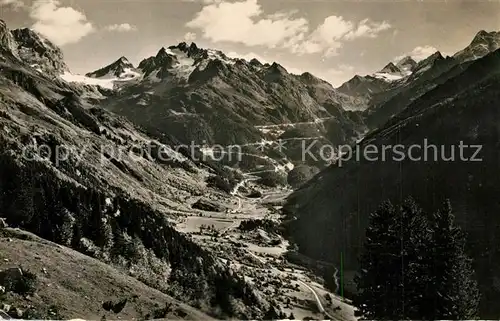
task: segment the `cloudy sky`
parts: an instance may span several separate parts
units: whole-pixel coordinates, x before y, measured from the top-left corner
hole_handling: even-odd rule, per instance
[[[101,67],[124,55],[134,63],[155,54],[161,47],[176,44],[182,41],[195,42],[201,47],[219,49],[232,56],[247,58],[255,57],[266,62],[277,61],[291,72],[308,71],[337,85],[357,74],[363,75],[379,70],[388,62],[399,56],[410,54],[420,59],[438,50],[445,54],[451,54],[468,45],[478,30],[500,30],[500,1],[414,0],[409,1],[387,0],[370,1],[354,0],[345,1],[335,0],[0,0],[0,18],[6,21],[10,28],[30,27],[43,34],[63,49],[68,64],[74,73],[85,73]]]

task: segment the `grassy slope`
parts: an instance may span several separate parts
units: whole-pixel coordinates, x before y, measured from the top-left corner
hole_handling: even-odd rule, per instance
[[[24,298],[9,294],[6,298],[7,303],[14,303],[14,306],[23,309],[30,305],[34,306],[43,315],[51,305],[57,306],[61,317],[70,318],[100,319],[104,315],[109,319],[133,319],[143,317],[168,303],[172,303],[172,312],[168,315],[168,319],[187,319],[210,320],[210,317],[140,282],[101,262],[70,249],[42,239],[30,233],[8,228],[0,231],[0,270],[11,267],[20,266],[24,269],[28,269],[38,276],[36,292],[32,297]],[[102,302],[110,300],[117,301],[137,294],[137,299],[128,301],[122,312],[116,315],[103,309]],[[44,267],[48,273],[43,272]]]

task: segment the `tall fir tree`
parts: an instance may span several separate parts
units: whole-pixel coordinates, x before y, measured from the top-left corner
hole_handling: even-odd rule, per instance
[[[470,260],[465,253],[466,235],[455,225],[450,205],[448,201],[439,212],[431,216],[422,211],[413,200],[409,197],[397,211],[389,202],[384,203],[370,218],[370,224],[367,230],[365,246],[360,262],[360,270],[355,280],[358,287],[358,294],[354,301],[363,319],[376,319],[393,320],[416,319],[425,320],[448,319],[454,320],[476,318],[479,301],[479,295]]]
[[[425,294],[430,287],[428,271],[430,265],[429,258],[426,254],[431,237],[431,233],[428,221],[428,215],[420,209],[414,200],[410,197],[404,201],[397,214],[397,219],[396,223],[399,236],[401,251],[400,262],[401,262],[399,279],[401,293],[399,300],[401,314],[401,318],[418,319],[430,319],[432,311],[424,304]]]
[[[433,302],[432,303],[435,312],[434,319],[449,319],[453,320],[464,319],[473,319],[477,317],[478,308],[480,297],[477,283],[474,277],[474,272],[472,268],[472,260],[466,255],[466,235],[455,223],[450,202],[446,201],[441,209],[434,214],[432,225],[433,225],[432,242],[432,258],[433,266],[431,270],[431,281],[435,286],[434,291],[431,291]]]
[[[358,308],[361,315],[367,319],[391,318],[398,319],[401,314],[398,306],[400,291],[398,276],[400,269],[400,250],[398,234],[395,223],[396,211],[393,205],[389,202],[385,202],[375,212],[370,215],[370,224],[366,232],[366,238],[364,246],[364,252],[360,259],[360,264],[361,268],[355,278],[358,290],[358,295],[354,298],[354,303]]]

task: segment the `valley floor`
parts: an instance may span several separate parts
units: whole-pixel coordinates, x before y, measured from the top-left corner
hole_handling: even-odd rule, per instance
[[[322,280],[306,269],[286,261],[284,255],[289,249],[288,241],[278,234],[260,228],[244,231],[239,228],[241,222],[248,220],[255,220],[264,219],[279,222],[282,218],[280,210],[285,198],[290,194],[291,190],[278,188],[270,190],[263,191],[260,198],[252,199],[241,196],[238,192],[231,198],[221,198],[217,200],[229,209],[226,213],[208,212],[201,212],[194,216],[189,215],[179,216],[176,225],[178,230],[189,235],[197,242],[219,257],[222,262],[242,274],[261,296],[274,303],[275,308],[299,320],[309,317],[314,319],[355,320],[353,307],[349,305],[347,301],[326,289],[322,284]],[[252,188],[256,188],[250,180],[246,182]]]

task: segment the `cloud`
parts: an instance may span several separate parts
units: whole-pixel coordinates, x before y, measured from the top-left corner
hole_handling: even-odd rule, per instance
[[[309,22],[305,17],[296,17],[298,11],[282,12],[270,14],[265,14],[257,0],[245,0],[236,2],[220,2],[207,4],[197,13],[193,19],[185,25],[189,28],[201,30],[202,37],[215,43],[224,42],[240,43],[249,46],[263,46],[269,48],[275,48],[286,49],[298,55],[320,53],[327,57],[337,55],[344,42],[362,38],[374,38],[380,33],[392,27],[387,21],[377,22],[366,19],[359,22],[349,21],[342,17],[333,15],[328,17],[315,29],[311,29]]]
[[[196,33],[191,32],[187,32],[184,36],[184,40],[188,42],[192,42],[192,41],[196,40],[197,36]]]
[[[0,0],[0,7],[7,7],[17,10],[25,7],[25,5],[23,1],[19,0]]]
[[[270,16],[259,18],[263,13],[261,7],[256,0],[246,0],[246,1],[230,3],[226,2],[215,4],[206,5],[196,14],[195,18],[187,23],[187,27],[195,29],[200,29],[203,37],[214,42],[229,42],[240,43],[250,46],[264,46],[272,48],[282,45],[287,41],[295,37],[299,34],[307,31],[307,22],[304,18],[295,19],[289,16]]]
[[[438,51],[438,49],[432,46],[427,45],[425,46],[418,46],[408,53],[402,55],[395,58],[395,61],[398,61],[407,56],[411,56],[415,61],[419,61],[424,59],[428,57]]]
[[[124,23],[120,24],[116,24],[110,25],[105,27],[105,30],[109,31],[124,32],[137,31],[137,27],[128,23]]]
[[[292,50],[292,52],[300,54],[310,54],[323,52],[323,55],[327,57],[338,55],[338,51],[342,46],[342,40],[344,36],[354,29],[352,22],[346,21],[343,17],[337,16],[329,16],[313,31],[307,36],[307,40],[301,41],[297,41],[289,46]]]
[[[55,44],[60,46],[77,42],[95,30],[93,24],[87,20],[85,14],[71,7],[65,7],[61,6],[61,2],[57,0],[36,0],[31,7],[30,17],[36,21],[31,28],[44,36]]]
[[[384,21],[380,22],[375,22],[368,19],[364,19],[352,30],[348,32],[345,36],[346,40],[351,40],[364,37],[369,38],[375,38],[380,32],[385,31],[391,28],[391,26],[388,22]]]

